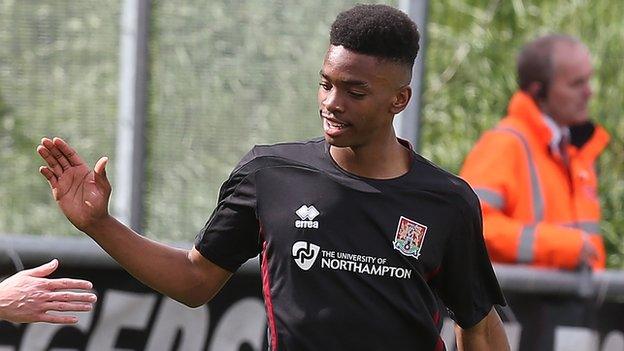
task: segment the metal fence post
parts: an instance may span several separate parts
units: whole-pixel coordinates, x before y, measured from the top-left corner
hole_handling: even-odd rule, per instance
[[[113,202],[113,212],[121,221],[137,231],[141,231],[143,222],[143,187],[145,176],[145,123],[147,112],[148,64],[148,35],[150,0],[124,0],[122,5],[120,39],[120,60],[117,139],[116,144],[116,180]]]
[[[420,49],[413,68],[413,77],[411,82],[412,92],[412,97],[411,101],[405,110],[396,117],[394,121],[394,126],[398,136],[409,141],[414,146],[415,150],[419,150],[420,125],[421,98],[425,77],[425,57],[427,40],[427,24],[428,0],[399,0],[399,8],[408,14],[408,15],[418,26],[420,37]]]

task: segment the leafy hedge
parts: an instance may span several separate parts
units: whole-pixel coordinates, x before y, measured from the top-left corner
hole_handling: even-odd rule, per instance
[[[150,39],[151,70],[148,128],[148,179],[146,183],[146,234],[164,239],[190,241],[214,208],[218,188],[236,162],[254,144],[307,138],[321,134],[316,108],[317,75],[327,43],[328,26],[339,11],[353,5],[356,0],[189,1],[175,2],[155,0],[153,4]],[[545,32],[566,32],[580,37],[593,52],[596,69],[592,115],[612,133],[612,143],[601,161],[601,188],[604,217],[601,227],[607,241],[610,267],[624,267],[624,121],[621,117],[624,80],[624,25],[621,0],[430,0],[421,150],[426,157],[456,173],[467,152],[482,132],[494,125],[505,112],[508,99],[515,89],[514,58],[522,44]],[[10,1],[0,2],[0,163],[0,233],[79,235],[56,209],[45,183],[36,172],[40,163],[33,151],[41,135],[63,135],[81,150],[86,159],[92,162],[102,153],[113,157],[109,173],[114,178],[120,1],[80,1],[61,0],[50,2]]]

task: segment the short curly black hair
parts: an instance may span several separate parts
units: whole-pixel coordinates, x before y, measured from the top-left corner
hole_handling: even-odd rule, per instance
[[[419,34],[416,24],[403,12],[390,6],[377,4],[365,5],[361,4],[340,13],[332,24],[330,32],[330,44],[336,46],[342,46],[355,52],[373,56],[412,66],[419,50]]]

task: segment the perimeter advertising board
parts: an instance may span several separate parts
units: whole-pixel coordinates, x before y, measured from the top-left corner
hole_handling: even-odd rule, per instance
[[[0,322],[0,351],[79,350],[94,351],[125,350],[150,351],[169,350],[190,351],[253,351],[266,350],[266,317],[261,292],[261,281],[257,269],[247,269],[237,273],[210,304],[194,309],[188,308],[148,288],[120,269],[112,268],[80,268],[64,267],[55,276],[83,278],[93,282],[99,298],[95,309],[91,312],[81,314],[79,324],[71,326],[61,326],[41,323],[16,325],[5,321]],[[505,325],[513,351],[624,351],[624,302],[606,302],[598,306],[591,301],[552,296],[507,292],[513,303],[513,313],[517,321],[507,321]],[[449,351],[455,350],[452,320],[446,319],[441,333]]]

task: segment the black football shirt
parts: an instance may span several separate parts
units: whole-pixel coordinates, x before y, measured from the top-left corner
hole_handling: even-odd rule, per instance
[[[409,172],[395,179],[379,180],[359,177],[342,170],[331,158],[328,145],[322,138],[309,141],[254,147],[242,160],[221,188],[218,204],[208,222],[196,238],[195,248],[210,261],[232,272],[247,260],[260,254],[263,290],[267,314],[270,350],[395,350],[443,350],[444,346],[439,334],[441,323],[440,299],[455,321],[464,328],[471,327],[487,315],[493,305],[505,303],[489,260],[483,240],[481,214],[477,197],[466,183],[414,153]]]

